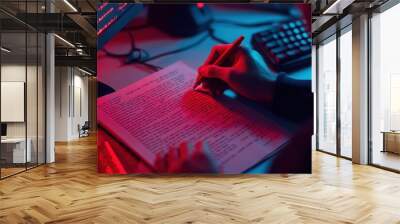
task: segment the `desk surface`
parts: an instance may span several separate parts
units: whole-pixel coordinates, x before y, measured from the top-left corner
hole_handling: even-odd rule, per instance
[[[138,64],[124,64],[124,59],[106,56],[104,52],[99,51],[98,56],[98,78],[104,83],[109,85],[115,89],[120,89],[154,72],[146,67]],[[134,37],[136,47],[144,49],[151,55],[173,50],[189,45],[199,39],[208,34],[202,33],[190,38],[178,38],[172,37],[164,33],[153,27],[150,26],[143,29],[131,31]],[[199,67],[208,55],[212,47],[219,43],[209,37],[205,41],[189,50],[170,55],[151,61],[150,63],[158,66],[165,67],[180,60],[194,68]],[[283,15],[257,10],[241,10],[238,8],[228,9],[230,8],[213,7],[213,14],[216,19],[224,19],[244,23],[252,23],[270,21],[280,21],[286,19]],[[253,33],[266,29],[268,26],[248,28],[239,27],[234,25],[215,23],[212,27],[216,30],[215,35],[226,41],[231,42],[241,35],[245,36],[242,46],[251,48],[250,40]],[[305,80],[311,80],[311,67],[307,67],[288,74],[293,78]],[[132,22],[133,25],[145,23],[146,10],[141,15]],[[262,66],[269,70],[260,55],[256,53],[255,55]],[[115,37],[107,44],[111,45],[116,44],[123,46],[123,43],[117,42]],[[129,44],[125,43],[127,48]]]
[[[107,56],[104,52],[98,51],[98,80],[112,87],[117,90],[141,79],[154,72],[154,71],[140,64],[125,64],[124,59]],[[176,38],[168,35],[153,27],[150,26],[143,29],[123,32],[132,32],[136,47],[146,50],[150,55],[154,55],[186,46],[209,34],[202,33],[190,38]],[[230,8],[212,6],[214,19],[224,19],[244,23],[254,23],[270,21],[277,22],[288,18],[285,16],[268,12],[243,8],[234,7]],[[205,41],[189,50],[170,55],[149,62],[155,66],[165,67],[178,61],[183,61],[191,67],[196,68],[204,62],[213,46],[220,43],[209,37]],[[246,37],[241,46],[251,48],[251,37],[253,33],[264,30],[269,26],[245,28],[234,25],[222,24],[215,23],[212,27],[215,29],[215,35],[228,42],[231,42],[241,35]],[[295,79],[306,80],[311,80],[311,66],[287,74]],[[261,163],[246,173],[266,173],[271,163],[271,159]],[[137,25],[144,24],[147,11],[143,11],[130,25]],[[256,59],[265,69],[270,70],[258,53],[254,51],[253,55]],[[107,45],[115,44],[119,47],[129,46],[128,43],[116,42],[117,38],[113,38]]]
[[[25,138],[7,138],[3,139],[2,137],[1,142],[2,143],[16,143],[25,142]],[[29,137],[27,140],[29,141]]]
[[[380,133],[389,134],[399,134],[400,136],[400,131],[383,131]]]

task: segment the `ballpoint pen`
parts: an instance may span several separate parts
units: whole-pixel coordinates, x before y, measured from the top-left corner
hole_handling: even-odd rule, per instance
[[[222,66],[226,61],[226,60],[234,54],[239,47],[244,38],[245,37],[241,36],[235,40],[228,48],[227,50],[222,53],[212,65]],[[197,81],[194,85],[193,89],[196,90],[203,92],[209,92],[204,90],[204,84],[205,82],[207,86],[212,86],[216,88],[227,84],[218,79],[212,78],[208,78],[206,79],[201,79]],[[211,94],[215,95],[214,93]],[[215,88],[210,88],[213,89]]]

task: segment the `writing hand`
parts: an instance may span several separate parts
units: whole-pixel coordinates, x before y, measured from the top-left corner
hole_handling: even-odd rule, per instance
[[[218,45],[213,47],[208,57],[202,66],[199,67],[198,71],[198,75],[196,79],[196,84],[208,78],[214,79],[218,79],[224,82],[233,90],[239,94],[247,98],[258,101],[269,102],[271,101],[273,96],[275,76],[269,73],[257,63],[248,50],[242,47],[239,48],[227,61],[223,66],[212,65],[213,63],[229,46],[229,44],[225,45]],[[206,88],[210,88],[210,91],[216,93],[221,93],[220,86],[210,85]]]
[[[161,173],[217,173],[218,169],[215,161],[213,156],[210,151],[207,143],[200,141],[193,145],[187,142],[183,142],[176,148],[171,146],[169,150],[165,155],[158,155],[155,165],[156,169]]]

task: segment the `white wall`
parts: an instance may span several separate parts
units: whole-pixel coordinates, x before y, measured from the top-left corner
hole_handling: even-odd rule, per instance
[[[44,85],[43,80],[44,74],[42,73],[42,69],[39,65],[37,72],[37,67],[28,65],[26,68],[25,64],[2,64],[1,69],[1,82],[24,82],[26,85],[26,105],[22,109],[24,114],[26,111],[27,120],[22,122],[6,122],[7,126],[7,138],[25,138],[25,135],[30,140],[33,162],[36,162],[36,158],[38,158],[40,163],[44,163],[44,135],[45,133],[44,128],[45,122],[43,113],[44,107],[44,91],[43,87]],[[1,110],[10,110],[10,108],[1,108]],[[38,157],[36,153],[40,153]],[[8,96],[2,96],[3,98]]]
[[[56,76],[55,107],[55,141],[70,141],[79,137],[78,129],[78,125],[83,125],[85,121],[88,121],[88,78],[76,68],[68,67],[56,67]]]
[[[55,118],[55,141],[67,141],[68,139],[69,126],[68,122],[69,112],[68,110],[69,106],[68,99],[69,101],[68,90],[70,81],[70,77],[68,75],[69,71],[67,67],[56,67],[55,70],[55,114],[54,112]]]
[[[25,69],[25,64],[23,65],[14,64],[12,65],[2,65],[1,68],[1,81],[18,81],[25,82],[25,76],[26,72]],[[23,122],[18,122],[14,123],[7,123],[7,137],[25,137],[25,123]],[[1,110],[6,110],[6,108],[1,108]]]
[[[76,71],[75,69],[74,81],[73,86],[74,84],[74,98],[75,102],[73,110],[72,129],[72,133],[71,133],[74,138],[77,138],[79,134],[78,131],[78,127],[77,129],[78,124],[82,126],[86,120],[87,122],[88,120],[88,78],[83,76],[80,72],[76,75]]]
[[[25,78],[26,74],[26,70],[27,68],[28,80],[30,85],[36,86],[36,80],[28,76],[32,75],[36,76],[36,67],[32,66],[25,67],[25,65],[13,64],[5,64],[1,66],[1,81],[5,82],[10,81],[26,82]],[[8,137],[25,137],[25,122],[7,122],[7,133]],[[36,103],[36,88],[27,88],[27,95],[28,99],[27,100],[28,106],[36,108],[37,104]],[[36,113],[27,113],[28,123],[33,121],[36,123],[37,116]],[[29,124],[28,124],[28,128],[34,126]],[[7,108],[1,108],[1,110],[7,110]],[[36,130],[36,125],[34,127]],[[28,132],[29,135],[29,129]],[[33,110],[28,110],[31,111]]]

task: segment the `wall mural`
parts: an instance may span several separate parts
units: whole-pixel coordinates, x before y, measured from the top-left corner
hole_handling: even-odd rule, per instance
[[[311,173],[311,136],[313,132],[313,96],[311,90],[311,21],[310,6],[306,4],[162,4],[102,3],[98,5],[98,51],[97,55],[98,87],[98,172],[112,174],[145,173],[219,173],[223,174],[304,173]]]

